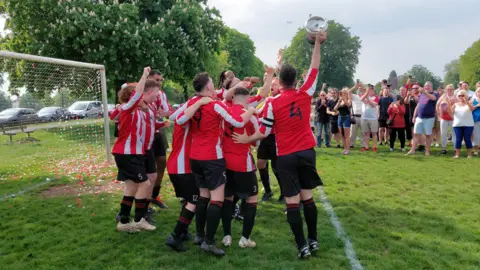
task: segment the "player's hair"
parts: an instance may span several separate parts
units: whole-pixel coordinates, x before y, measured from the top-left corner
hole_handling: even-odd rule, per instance
[[[227,77],[226,77],[228,70],[223,71],[221,74],[220,74],[218,86],[218,89],[223,88],[223,85]]]
[[[193,81],[193,87],[196,92],[201,92],[208,83],[209,83],[210,79],[209,75],[207,72],[203,72],[196,75]]]
[[[396,101],[400,102],[398,103],[402,105],[404,104],[404,100],[402,96],[401,95],[397,95],[396,97]]]
[[[144,91],[144,92],[148,92],[155,88],[159,88],[159,85],[156,81],[152,80],[148,80],[145,82]]]
[[[250,91],[249,93],[248,89],[241,87],[237,87],[239,88],[236,88],[234,92],[234,96],[240,96],[238,95],[248,96],[250,95]]]
[[[297,73],[296,69],[292,66],[288,64],[284,65],[283,65],[280,71],[279,78],[281,83],[284,88],[294,88]]]
[[[129,100],[132,94],[136,87],[136,86],[129,85],[121,89],[118,93],[118,99],[120,104],[127,103]]]
[[[157,75],[160,75],[161,77],[162,73],[160,71],[156,70],[151,70],[149,74],[149,77]]]

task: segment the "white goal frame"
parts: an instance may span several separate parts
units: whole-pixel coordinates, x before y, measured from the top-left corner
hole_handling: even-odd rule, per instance
[[[60,65],[94,69],[100,71],[100,72],[102,99],[103,108],[104,128],[105,142],[106,160],[110,162],[112,159],[111,151],[110,132],[108,112],[107,82],[106,79],[105,66],[103,65],[87,63],[54,58],[44,57],[33,55],[24,54],[5,51],[0,51],[0,57],[10,58],[30,61],[47,63]]]

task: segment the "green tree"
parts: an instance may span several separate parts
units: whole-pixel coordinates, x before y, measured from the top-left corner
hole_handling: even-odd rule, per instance
[[[421,65],[414,65],[409,71],[408,70],[404,76],[407,80],[409,75],[413,76],[412,77],[413,82],[418,82],[422,85],[424,85],[424,83],[428,81],[432,82],[434,90],[435,89],[437,89],[442,83],[441,79],[425,67]]]
[[[332,20],[328,22],[328,37],[321,49],[321,63],[319,71],[319,82],[316,89],[320,88],[322,83],[327,83],[332,86],[339,88],[346,86],[352,86],[354,83],[353,77],[359,60],[359,56],[361,45],[361,39],[357,36],[353,36],[348,28],[339,23]],[[292,39],[291,43],[284,51],[284,62],[292,65],[298,69],[298,79],[300,79],[301,74],[309,68],[313,46],[307,42],[305,38],[306,34],[304,29],[300,28]]]
[[[445,84],[452,84],[456,87],[458,84],[460,80],[460,61],[459,59],[455,59],[446,64],[444,68],[445,74],[444,80]]]
[[[206,1],[140,0],[125,1],[89,0],[47,0],[43,1],[31,0],[4,0],[4,10],[8,16],[7,27],[15,33],[1,45],[2,49],[18,52],[101,64],[105,64],[110,88],[117,88],[125,81],[137,80],[144,66],[148,65],[160,70],[170,79],[185,81],[195,75],[207,57],[219,49],[219,42],[223,29],[223,24],[218,10],[205,6]],[[18,88],[15,81],[25,85],[28,92],[43,92],[44,95],[62,87],[67,87],[73,92],[86,91],[78,87],[79,83],[71,80],[72,71],[64,70],[64,76],[58,73],[50,84],[43,83],[42,88],[30,81],[31,85],[26,85],[21,79],[25,72],[29,72],[28,67],[17,61],[9,64],[2,69],[16,72],[10,72],[12,85],[10,90]]]
[[[228,58],[229,60],[229,55],[227,51],[220,51],[222,52],[212,54],[208,57],[206,62],[205,63],[205,71],[209,73],[210,77],[211,75],[215,82],[216,80],[225,69],[226,71],[229,67]]]
[[[43,106],[43,105],[40,100],[34,97],[31,93],[27,92],[25,93],[19,97],[19,106],[22,108],[29,108],[37,110],[40,110]]]
[[[221,45],[221,49],[228,52],[228,68],[233,71],[238,78],[242,79],[246,77],[252,76],[251,71],[254,65],[255,57],[255,47],[253,42],[249,36],[234,29],[226,27],[226,33],[222,40]]]
[[[12,107],[12,103],[8,97],[7,97],[3,91],[0,91],[0,112],[4,110]]]
[[[464,81],[468,81],[470,84],[474,84],[480,80],[480,39],[475,42],[468,48],[460,58],[460,79]]]

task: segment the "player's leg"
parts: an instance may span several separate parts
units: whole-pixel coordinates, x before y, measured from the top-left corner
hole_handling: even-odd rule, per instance
[[[315,151],[312,149],[299,152],[298,154],[301,158],[299,163],[299,172],[300,184],[302,189],[300,193],[300,198],[304,207],[303,210],[308,232],[308,245],[311,252],[318,250],[317,227],[317,208],[313,198],[313,189],[323,184],[317,172],[316,165],[316,156]]]
[[[206,187],[210,191],[211,199],[207,209],[206,218],[207,216],[206,231],[205,237],[201,247],[202,250],[213,254],[217,256],[222,256],[226,253],[216,246],[214,237],[221,219],[224,196],[224,192],[226,180],[225,163],[225,159],[204,161],[205,179]]]
[[[120,212],[117,219],[118,219],[117,229],[118,231],[133,232],[138,232],[139,230],[135,228],[134,224],[130,222],[130,216],[132,207],[135,197],[134,197],[137,190],[137,184],[130,180],[125,180],[125,186],[123,196],[120,206]]]
[[[298,170],[297,168],[299,160],[296,152],[288,155],[278,157],[277,160],[278,169],[280,180],[282,184],[287,208],[287,222],[289,223],[291,230],[294,235],[295,240],[298,251],[298,255],[301,259],[310,256],[310,252],[304,235],[302,218],[300,210],[300,194],[301,188],[299,178]]]
[[[151,184],[147,177],[144,181],[138,183],[138,187],[137,191],[135,195],[135,218],[134,216],[135,227],[141,230],[145,230],[152,231],[156,229],[156,227],[148,223],[144,218],[147,210],[147,199],[151,193]]]
[[[183,252],[188,249],[183,245],[183,242],[189,240],[188,228],[192,221],[194,217],[196,210],[196,205],[198,198],[199,194],[199,190],[196,186],[195,179],[193,174],[183,174],[181,175],[170,175],[170,178],[174,187],[175,191],[177,197],[181,197],[186,200],[182,208],[176,225],[173,231],[170,235],[166,242],[166,244],[176,251],[179,252]]]
[[[210,192],[206,186],[202,163],[203,162],[191,159],[190,161],[191,169],[195,179],[196,186],[199,190],[199,196],[198,200],[196,204],[196,212],[195,216],[196,224],[196,236],[193,244],[201,245],[203,241],[205,236],[205,232],[206,218],[207,209],[210,199]]]
[[[269,180],[268,164],[268,160],[258,158],[257,161],[257,165],[259,172],[260,178],[265,191],[264,195],[262,197],[262,201],[266,201],[270,199],[273,195],[273,194]],[[260,147],[259,150],[260,152]]]
[[[156,161],[156,180],[154,186],[152,187],[151,200],[152,203],[163,209],[168,209],[168,207],[161,199],[160,195],[161,186],[165,171],[166,167],[166,150],[167,146],[165,143],[166,137],[165,132],[162,128],[158,133],[155,134],[153,147],[155,155]]]
[[[232,241],[231,232],[231,226],[233,215],[235,204],[236,206],[236,201],[234,201],[235,185],[235,176],[233,171],[227,169],[226,175],[227,179],[227,182],[225,186],[225,198],[223,202],[222,213],[222,224],[224,233],[224,237],[222,241],[223,245],[227,247],[231,246]]]
[[[272,166],[272,170],[277,180],[279,186],[280,192],[279,199],[278,197],[278,202],[284,203],[283,202],[285,201],[283,193],[283,189],[281,183],[278,173],[277,166],[277,159],[276,154],[275,156],[271,161]]]
[[[148,150],[146,154],[145,169],[146,169],[147,177],[150,183],[149,188],[149,194],[151,194],[155,183],[157,178],[157,172],[155,156],[153,148],[149,150]],[[155,221],[152,217],[154,212],[155,212],[153,208],[149,208],[150,203],[152,199],[151,199],[149,195],[147,198],[145,218],[147,222],[151,223],[155,223]]]
[[[255,172],[242,173],[242,182],[238,183],[239,189],[243,194],[249,194],[247,196],[246,202],[243,206],[245,215],[244,214],[244,219],[242,232],[242,236],[239,242],[239,246],[242,248],[246,248],[248,247],[252,248],[256,247],[256,243],[250,239],[251,234],[254,226],[257,208],[258,200],[258,181]]]

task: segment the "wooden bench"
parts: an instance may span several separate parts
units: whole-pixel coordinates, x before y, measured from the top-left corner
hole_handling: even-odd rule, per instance
[[[30,134],[34,132],[34,130],[33,129],[27,130],[27,127],[25,126],[2,126],[0,129],[4,135],[9,136],[10,138],[10,143],[13,143],[13,136],[17,135],[17,133],[22,132],[28,133],[27,134],[27,136],[30,137]]]

